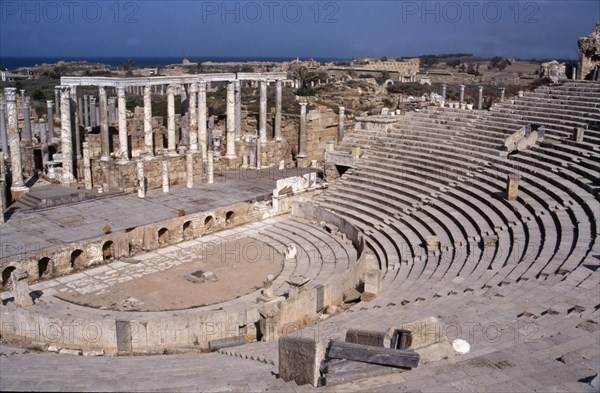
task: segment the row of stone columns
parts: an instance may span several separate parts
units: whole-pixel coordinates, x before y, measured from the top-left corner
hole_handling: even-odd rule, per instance
[[[483,86],[479,86],[478,89],[478,106],[477,104],[479,110],[483,109]],[[465,86],[460,84],[459,102],[463,104],[464,100]],[[447,94],[447,85],[442,83],[442,100],[446,102]],[[505,97],[505,88],[500,88],[500,102],[504,101]]]

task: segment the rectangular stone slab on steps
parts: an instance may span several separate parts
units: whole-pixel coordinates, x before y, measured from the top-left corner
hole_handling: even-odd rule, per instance
[[[344,359],[358,361],[367,363],[406,368],[414,368],[418,366],[420,358],[419,354],[410,350],[400,350],[385,348],[342,342],[332,342],[328,355],[331,358]]]
[[[294,381],[299,385],[310,384],[315,387],[318,386],[320,378],[320,366],[325,354],[323,343],[310,338],[286,336],[281,336],[278,341],[279,347],[279,371],[280,377],[285,381]]]

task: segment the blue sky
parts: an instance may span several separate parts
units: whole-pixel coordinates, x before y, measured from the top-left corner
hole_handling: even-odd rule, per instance
[[[398,0],[380,1],[348,0],[326,1],[305,0],[291,1],[159,1],[155,0],[109,1],[24,1],[0,0],[0,57],[22,56],[43,57],[79,56],[88,57],[119,56],[133,57],[178,56],[340,57],[391,57],[460,52],[486,56],[500,56],[524,58],[577,58],[577,38],[589,34],[600,15],[600,0],[521,1],[517,0],[485,1],[412,1]]]

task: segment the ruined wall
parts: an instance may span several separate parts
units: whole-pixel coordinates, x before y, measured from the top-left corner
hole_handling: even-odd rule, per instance
[[[580,38],[578,42],[579,50],[579,60],[577,72],[577,79],[590,79],[592,78],[595,67],[600,66],[600,21],[599,21],[589,36]]]

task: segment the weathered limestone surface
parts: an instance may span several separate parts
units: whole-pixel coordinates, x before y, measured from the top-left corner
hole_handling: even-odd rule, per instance
[[[278,341],[279,347],[279,375],[285,381],[294,381],[299,385],[310,384],[315,387],[319,386],[320,374],[320,367],[325,355],[324,347],[322,342],[313,338],[308,338],[288,336],[281,336]]]
[[[594,29],[589,36],[580,38],[578,42],[579,50],[579,60],[577,70],[577,79],[592,79],[594,71],[600,64],[600,21],[598,21]],[[597,73],[596,76],[598,78]]]

